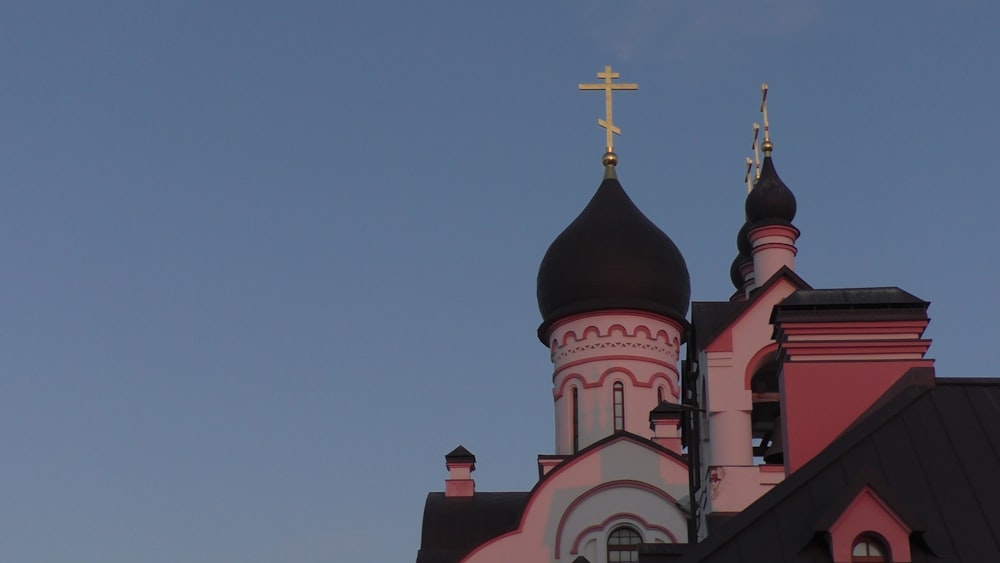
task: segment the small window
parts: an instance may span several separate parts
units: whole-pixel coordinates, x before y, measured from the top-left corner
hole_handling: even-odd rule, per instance
[[[615,382],[613,388],[613,402],[614,424],[614,431],[620,431],[624,430],[624,390],[622,382]]]
[[[572,450],[574,454],[579,451],[579,404],[578,389],[574,387],[571,394],[572,402],[572,433],[573,431],[572,440]]]
[[[638,562],[638,545],[642,543],[642,538],[636,530],[628,526],[621,526],[612,531],[608,539],[607,550],[607,559],[608,563],[628,562]]]
[[[881,563],[889,561],[888,552],[883,542],[879,539],[870,535],[861,535],[855,542],[852,551],[852,563]]]
[[[657,390],[657,393],[658,403],[663,403],[665,399],[664,388],[663,386],[659,386]]]

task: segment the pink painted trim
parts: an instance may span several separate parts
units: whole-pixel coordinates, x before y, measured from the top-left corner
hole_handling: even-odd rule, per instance
[[[776,242],[767,242],[753,247],[752,254],[756,254],[765,250],[776,249],[786,250],[791,251],[793,256],[797,256],[797,249],[792,243]]]
[[[748,236],[751,242],[762,237],[775,236],[787,237],[796,240],[800,234],[799,230],[793,226],[777,225],[767,225],[755,228],[749,231]]]
[[[642,490],[653,494],[665,500],[673,506],[676,506],[676,500],[664,491],[647,483],[633,480],[622,480],[609,482],[593,487],[573,500],[563,513],[557,526],[554,550],[555,560],[561,558],[561,539],[566,522],[574,510],[585,500],[605,490],[613,488],[629,488]],[[675,542],[677,538],[673,538]]]
[[[898,341],[875,340],[867,341],[850,340],[848,341],[784,341],[781,345],[784,351],[788,353],[794,358],[800,355],[816,355],[873,354],[884,354],[925,353],[931,344],[930,340],[908,340]]]
[[[782,330],[787,333],[823,334],[846,333],[853,333],[872,334],[906,332],[907,328],[915,330],[917,329],[924,330],[930,322],[926,320],[916,321],[843,322],[829,323],[811,323],[789,322],[782,323]]]
[[[601,361],[639,361],[657,364],[677,374],[678,374],[677,365],[646,356],[624,355],[604,355],[568,362],[554,371],[553,376],[554,381],[558,374],[570,368],[585,364]]]
[[[556,333],[559,327],[583,318],[607,316],[612,315],[631,315],[639,317],[644,317],[658,321],[668,325],[675,329],[679,334],[683,334],[684,330],[682,325],[673,319],[638,310],[606,310],[579,314],[561,319],[552,325],[548,331],[550,336]],[[570,333],[577,342],[582,341],[573,331],[567,331],[563,336],[563,341],[561,345],[565,345]],[[593,326],[589,326],[584,331],[584,339],[586,339],[587,331],[593,328],[600,336],[599,330]],[[658,330],[655,339],[658,340],[661,333],[670,338],[664,330]],[[654,339],[649,336],[651,332],[649,328],[642,325],[638,326],[642,326],[650,339]],[[558,345],[557,339],[554,338],[550,341]],[[636,336],[636,330],[631,335],[624,333],[628,336]],[[669,340],[664,340],[664,343],[669,343]]]
[[[676,536],[668,529],[662,526],[650,524],[638,514],[624,512],[615,514],[605,519],[601,524],[589,527],[583,530],[574,540],[570,551],[570,555],[577,555],[579,552],[579,544],[588,534],[606,529],[610,523],[616,520],[623,519],[628,519],[639,523],[645,530],[653,530],[661,532],[670,538],[672,543],[677,543]],[[644,537],[644,543],[650,543],[646,542]]]
[[[778,348],[777,343],[771,343],[760,350],[751,358],[747,365],[745,376],[745,390],[750,390],[752,377],[762,366],[764,360],[768,355],[776,353]]]
[[[680,391],[676,383],[666,374],[661,372],[652,374],[648,383],[644,383],[639,381],[632,371],[622,367],[613,367],[603,372],[598,381],[591,383],[587,382],[581,374],[577,373],[573,373],[568,375],[563,378],[557,390],[554,390],[553,397],[557,400],[565,394],[567,386],[574,380],[579,381],[579,384],[582,388],[587,389],[603,387],[607,379],[616,373],[620,373],[626,375],[629,379],[633,387],[646,388],[651,388],[655,386],[660,379],[664,380],[670,388],[671,395],[676,398],[679,398]]]

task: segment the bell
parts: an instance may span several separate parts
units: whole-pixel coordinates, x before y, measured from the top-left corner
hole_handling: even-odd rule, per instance
[[[774,428],[770,445],[765,449],[763,456],[763,461],[767,464],[783,464],[783,444],[781,428],[781,416],[775,418],[774,423]]]

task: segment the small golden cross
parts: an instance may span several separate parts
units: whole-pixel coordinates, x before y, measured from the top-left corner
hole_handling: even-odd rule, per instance
[[[755,180],[760,178],[760,144],[759,146],[758,141],[760,130],[760,125],[754,121],[753,126],[753,140],[751,150],[753,151],[755,168]]]
[[[760,110],[762,114],[763,122],[763,140],[761,147],[765,154],[769,156],[773,148],[769,134],[769,125],[766,100],[768,91],[768,86],[766,83],[762,83],[761,88],[761,103]]]
[[[606,129],[606,147],[608,153],[613,153],[613,135],[621,133],[620,129],[613,124],[612,115],[612,90],[637,90],[639,85],[632,83],[612,83],[612,80],[619,78],[619,73],[613,72],[610,66],[606,66],[603,72],[597,73],[597,78],[604,79],[604,82],[599,84],[579,84],[579,90],[605,90],[606,115],[606,119],[599,119],[598,123],[602,127]]]

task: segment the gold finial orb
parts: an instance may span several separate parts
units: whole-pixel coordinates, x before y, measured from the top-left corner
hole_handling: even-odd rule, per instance
[[[765,139],[761,144],[761,148],[765,155],[770,155],[773,150],[773,145],[770,139]]]
[[[604,166],[616,166],[618,162],[618,158],[616,153],[612,152],[606,152],[602,157],[602,162]]]

